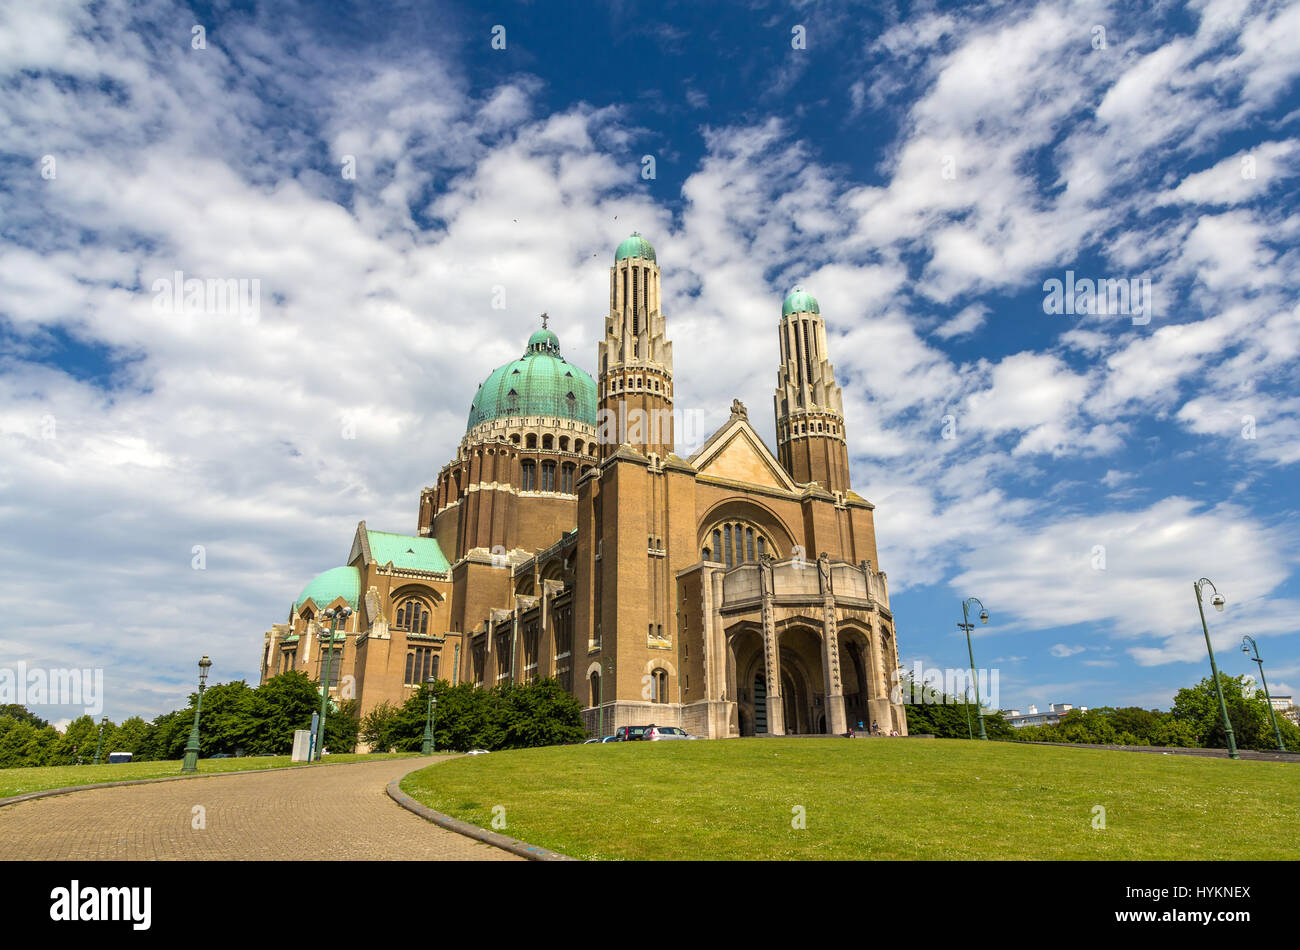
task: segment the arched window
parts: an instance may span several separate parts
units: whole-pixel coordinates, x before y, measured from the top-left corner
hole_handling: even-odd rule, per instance
[[[561,451],[569,452],[570,444],[570,439],[566,435],[559,438],[559,447]]]
[[[555,492],[555,483],[556,463],[552,461],[547,461],[542,464],[542,477],[541,490],[545,492]]]
[[[521,489],[524,491],[532,491],[536,489],[536,464],[532,461],[526,461],[521,464]]]
[[[554,447],[554,439],[552,435],[548,434],[543,436],[542,443],[542,448],[545,450],[552,450]]]
[[[435,647],[415,647],[407,653],[404,686],[420,686],[429,678],[437,679],[439,671],[439,656]]]
[[[567,494],[572,494],[574,490],[574,483],[575,467],[573,463],[564,463],[561,469],[561,483],[560,492]]]
[[[400,603],[397,609],[393,626],[394,630],[420,634],[427,634],[431,612],[427,604],[417,599],[412,598]]]
[[[590,705],[593,707],[600,705],[601,701],[601,689],[600,676],[598,672],[592,672],[590,679]]]
[[[665,670],[657,668],[652,673],[652,683],[653,691],[652,702],[657,703],[668,703],[668,676]]]
[[[529,433],[526,437],[526,447],[530,449],[535,449],[537,446],[537,435],[534,433]]]
[[[775,550],[758,528],[744,523],[729,522],[718,525],[710,533],[706,534],[706,544],[701,551],[705,560],[722,563],[728,569],[744,563],[754,563],[762,556],[769,553],[775,554]]]

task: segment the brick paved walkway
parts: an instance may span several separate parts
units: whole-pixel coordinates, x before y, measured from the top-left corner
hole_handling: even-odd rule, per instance
[[[206,859],[309,860],[523,860],[509,853],[436,826],[403,809],[386,795],[386,783],[417,767],[445,757],[268,770],[250,774],[205,777],[181,781],[91,790],[14,804],[0,809],[0,860],[202,860]],[[195,806],[202,806],[205,829],[194,829]]]

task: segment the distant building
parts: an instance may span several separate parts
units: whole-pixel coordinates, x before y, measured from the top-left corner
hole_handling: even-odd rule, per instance
[[[1270,697],[1272,707],[1284,717],[1295,725],[1300,726],[1300,709],[1294,705],[1292,696],[1288,695],[1274,695]]]
[[[1071,703],[1052,704],[1047,711],[1040,712],[1036,705],[1030,705],[1026,713],[1022,713],[1015,709],[1008,709],[999,711],[1013,728],[1022,728],[1028,726],[1054,725],[1060,721],[1066,713],[1076,708]],[[1089,708],[1085,706],[1079,706],[1078,710],[1085,713]]]

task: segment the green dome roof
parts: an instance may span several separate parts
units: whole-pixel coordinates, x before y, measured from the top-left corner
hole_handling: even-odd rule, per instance
[[[642,258],[657,261],[654,249],[648,240],[640,236],[636,231],[632,234],[621,243],[616,250],[615,259],[616,263],[625,258]]]
[[[552,331],[543,328],[532,335],[523,356],[494,370],[478,388],[469,413],[467,430],[485,421],[506,417],[545,416],[575,419],[594,426],[596,422],[597,388],[591,376],[562,357],[558,339]]]
[[[795,287],[785,299],[782,308],[783,316],[798,312],[807,312],[820,313],[818,303],[815,298],[800,287]]]
[[[294,604],[295,610],[310,598],[319,607],[323,608],[339,597],[343,597],[354,610],[358,608],[360,589],[360,575],[357,567],[337,567],[321,573],[306,586]]]

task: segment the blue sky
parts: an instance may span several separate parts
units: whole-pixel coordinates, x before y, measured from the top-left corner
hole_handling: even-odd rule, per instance
[[[1300,6],[1275,3],[940,5],[791,4],[503,5],[489,11],[452,4],[77,4],[36,0],[0,10],[0,575],[0,662],[104,668],[109,716],[154,715],[183,703],[198,655],[211,654],[217,679],[255,677],[262,635],[314,573],[343,561],[357,520],[382,530],[413,531],[418,493],[455,449],[476,383],[518,351],[545,309],[568,357],[593,370],[612,248],[634,228],[658,248],[680,407],[699,416],[702,438],[739,397],[770,444],[780,298],[797,282],[819,297],[845,402],[855,488],[873,502],[906,665],[963,666],[960,599],[980,596],[993,618],[976,636],[976,662],[1000,670],[1000,704],[1168,705],[1175,690],[1209,673],[1191,583],[1208,575],[1230,602],[1209,620],[1223,668],[1248,673],[1239,637],[1256,636],[1276,693],[1300,690],[1296,467],[1300,460],[1300,207]],[[1046,314],[1044,281],[1149,279],[1156,307],[1148,324],[1122,314]],[[188,277],[261,280],[257,319],[159,310],[152,287],[178,270]]]

